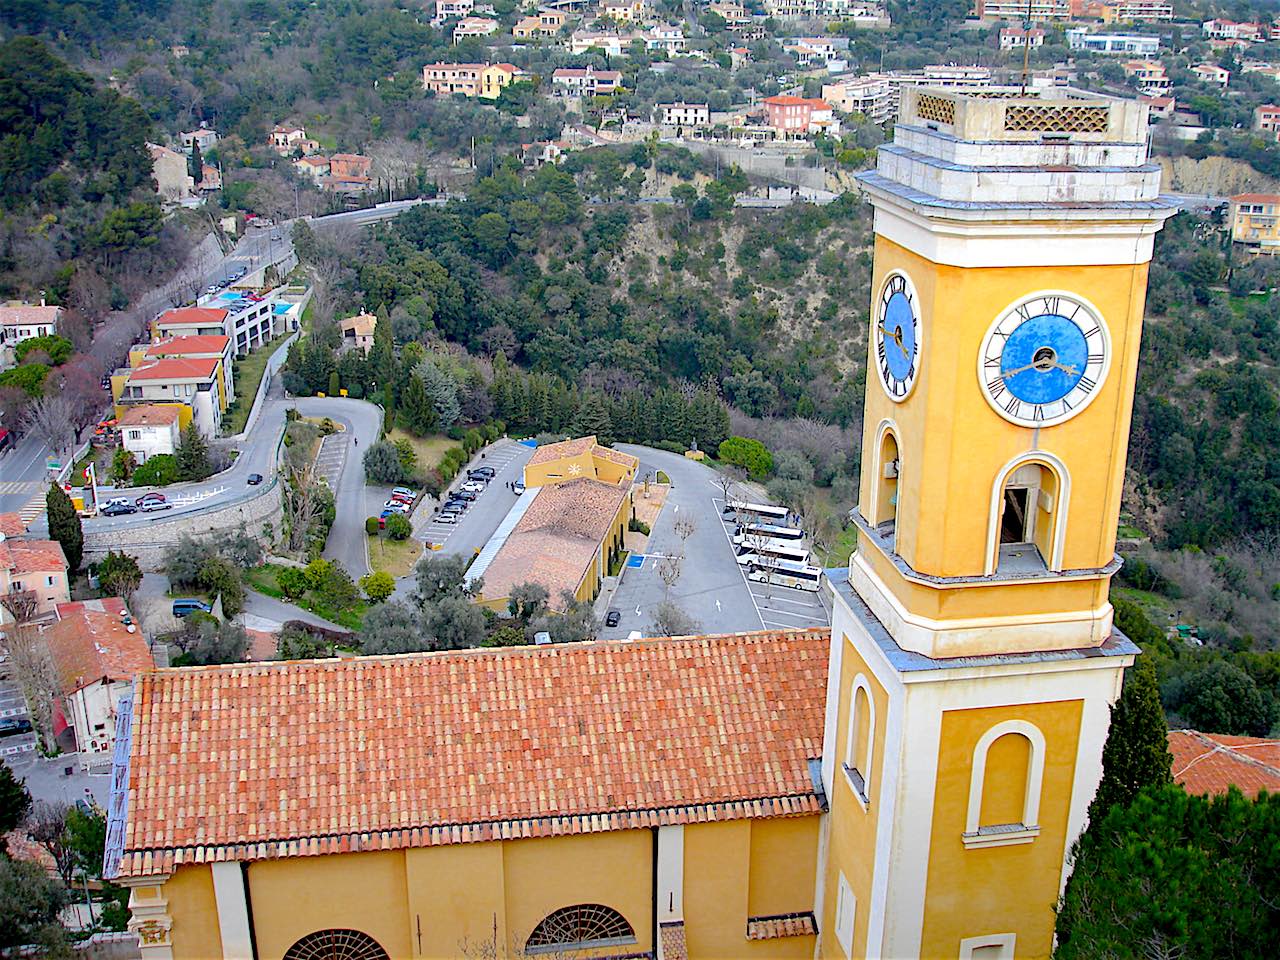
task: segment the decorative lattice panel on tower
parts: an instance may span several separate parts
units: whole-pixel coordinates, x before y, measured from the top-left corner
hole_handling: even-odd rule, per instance
[[[347,929],[330,929],[309,934],[290,947],[284,956],[284,960],[389,960],[387,952],[371,937],[359,931]]]
[[[1031,104],[1010,104],[1006,109],[1004,126],[1006,131],[1053,133],[1104,133],[1108,130],[1109,111],[1106,106]]]
[[[953,124],[955,120],[955,106],[954,101],[927,94],[920,94],[917,99],[916,110],[918,118],[922,120]]]

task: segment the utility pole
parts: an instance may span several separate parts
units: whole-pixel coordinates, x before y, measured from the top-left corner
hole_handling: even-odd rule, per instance
[[[1024,53],[1024,60],[1022,73],[1021,96],[1025,97],[1028,79],[1029,69],[1030,33],[1032,28],[1033,0],[1027,0],[1027,14],[1024,24],[1024,35],[1023,39]]]

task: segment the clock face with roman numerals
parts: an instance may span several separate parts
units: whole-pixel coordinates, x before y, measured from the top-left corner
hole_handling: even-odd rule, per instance
[[[1050,426],[1066,421],[1083,410],[1102,388],[1110,363],[1110,336],[1098,311],[1079,297],[1054,291],[1039,293],[1016,302],[995,321],[985,338],[978,359],[978,373],[986,399],[997,413],[1016,424],[1034,427]]]
[[[880,381],[889,397],[896,402],[904,401],[914,386],[920,363],[920,323],[918,301],[914,287],[904,273],[894,271],[885,279],[876,307],[876,313],[873,319],[873,338]]]

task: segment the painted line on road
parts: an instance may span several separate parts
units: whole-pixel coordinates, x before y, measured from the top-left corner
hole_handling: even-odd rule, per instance
[[[807,609],[825,609],[818,604],[780,596],[773,596],[768,599],[776,601],[804,607]],[[792,589],[779,585],[775,585],[774,589]]]

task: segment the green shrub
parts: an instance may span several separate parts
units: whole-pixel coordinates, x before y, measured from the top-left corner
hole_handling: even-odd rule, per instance
[[[302,597],[310,586],[310,581],[306,571],[292,567],[286,567],[276,572],[276,584],[287,599],[296,600]]]
[[[632,532],[637,532],[649,536],[650,528],[648,524],[633,516],[628,520],[628,530]]]
[[[379,517],[371,516],[366,518],[365,524],[366,534],[370,536],[378,535],[379,527]]]
[[[58,335],[45,336],[29,338],[18,343],[15,349],[15,357],[19,364],[23,363],[28,355],[33,352],[42,352],[48,356],[52,365],[57,366],[66,362],[73,353],[73,345],[70,340]]]
[[[381,571],[377,571],[360,578],[359,585],[371,602],[379,603],[388,600],[395,588],[395,579],[388,573]]]
[[[386,533],[390,539],[398,541],[405,541],[410,535],[413,529],[409,520],[405,515],[397,512],[388,517],[386,521]]]
[[[131,481],[133,486],[164,486],[176,482],[178,474],[178,469],[176,457],[170,454],[161,454],[153,456],[134,470]]]
[[[763,479],[771,472],[773,465],[772,455],[764,445],[757,440],[742,437],[730,436],[719,445],[718,454],[720,460],[745,468],[753,479]]]

